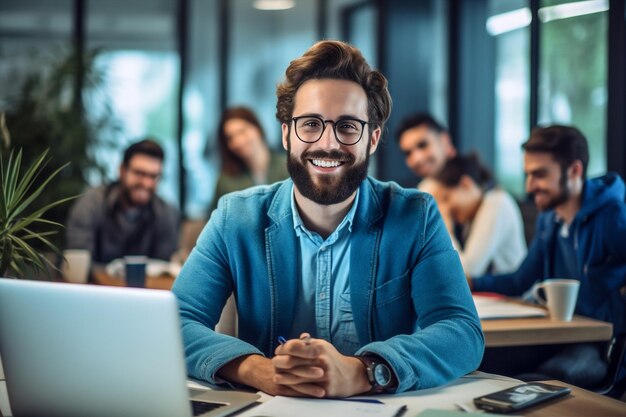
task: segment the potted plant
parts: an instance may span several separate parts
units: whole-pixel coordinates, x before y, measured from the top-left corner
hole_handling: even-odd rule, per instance
[[[67,202],[76,197],[67,197],[59,199],[38,208],[31,208],[34,201],[39,197],[49,184],[69,163],[58,168],[45,178],[41,178],[41,174],[49,163],[48,150],[44,151],[30,166],[22,169],[22,151],[9,151],[8,157],[4,156],[10,145],[10,138],[5,122],[4,114],[0,114],[0,133],[3,139],[4,148],[0,160],[0,276],[10,275],[25,278],[29,272],[45,272],[49,270],[48,266],[55,268],[40,250],[34,249],[33,244],[51,251],[61,256],[60,250],[49,240],[49,236],[56,234],[62,224],[43,218],[43,214],[52,208]],[[32,229],[32,225],[39,225],[40,230],[36,231]]]

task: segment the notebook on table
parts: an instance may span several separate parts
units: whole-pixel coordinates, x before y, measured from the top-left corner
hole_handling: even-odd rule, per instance
[[[86,416],[163,417],[199,415],[209,417],[220,417],[232,414],[254,404],[259,395],[240,392],[212,390],[187,390],[185,366],[177,303],[174,295],[167,291],[0,279],[0,348],[12,412],[15,417],[32,416]]]
[[[487,293],[478,294],[473,292],[473,298],[477,311],[478,315],[481,320],[494,319],[521,318],[546,317],[547,313],[546,309],[511,301],[502,296],[494,296]]]

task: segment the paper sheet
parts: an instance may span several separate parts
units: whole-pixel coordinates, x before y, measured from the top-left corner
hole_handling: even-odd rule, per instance
[[[293,398],[277,396],[262,404],[238,415],[238,417],[317,417],[324,416],[329,417],[333,416],[350,417],[394,417],[405,407],[402,405],[392,405],[351,401],[316,399]]]
[[[492,417],[502,417],[502,415],[500,414],[485,413],[484,411],[471,412],[459,411],[444,410],[432,409],[426,409],[416,416],[419,417],[469,417],[473,416]],[[514,415],[510,415],[509,413],[508,417],[517,417]]]
[[[11,412],[9,402],[7,390],[5,381],[0,381],[0,414],[4,416],[12,416]]]
[[[357,398],[381,400],[385,405],[396,406],[398,409],[407,404],[407,410],[403,417],[413,417],[427,409],[450,410],[457,410],[462,409],[474,412],[478,411],[473,403],[473,398],[521,384],[520,380],[508,377],[476,371],[440,387],[417,391],[406,392],[401,394],[390,394],[373,396],[363,396]],[[212,389],[211,385],[204,382],[188,379],[188,387],[195,389]],[[258,391],[261,396],[259,402],[265,403],[274,400],[272,396]],[[259,406],[245,412],[244,416],[251,417],[258,417]],[[287,415],[294,417],[306,417],[305,414],[288,413],[290,414],[282,414],[278,416]],[[326,415],[319,413],[314,417],[335,417],[330,414]],[[314,410],[317,410],[317,402],[322,400],[309,400],[315,402]],[[312,416],[311,411],[306,416]],[[339,417],[348,417],[343,415]]]
[[[538,307],[528,306],[496,298],[484,296],[474,295],[473,298],[477,309],[478,315],[480,319],[517,318],[532,317],[543,317],[547,316],[547,311]]]

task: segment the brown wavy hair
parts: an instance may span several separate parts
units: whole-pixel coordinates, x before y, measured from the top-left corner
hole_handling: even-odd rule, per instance
[[[228,139],[224,131],[224,127],[227,122],[232,119],[239,119],[243,120],[257,128],[260,132],[262,141],[267,145],[264,131],[262,126],[258,119],[252,110],[243,106],[227,108],[223,113],[220,120],[217,131],[218,144],[222,163],[222,171],[230,175],[236,175],[250,171],[245,162],[230,149],[228,145]]]
[[[293,112],[295,95],[299,87],[305,82],[311,79],[333,79],[353,81],[360,85],[365,91],[368,101],[368,114],[369,122],[383,129],[384,125],[390,114],[392,106],[392,101],[389,93],[387,80],[381,72],[372,69],[358,49],[346,43],[339,41],[325,40],[315,44],[300,57],[292,61],[285,72],[285,80],[277,85],[277,108],[276,117],[280,122],[290,125]]]
[[[460,183],[463,176],[469,176],[483,191],[493,186],[493,178],[491,172],[482,163],[476,153],[472,153],[466,156],[458,155],[449,159],[441,170],[434,178],[439,182],[448,187],[456,187]]]

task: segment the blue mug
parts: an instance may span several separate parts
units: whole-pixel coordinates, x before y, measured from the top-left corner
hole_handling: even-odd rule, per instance
[[[147,256],[125,256],[125,267],[126,287],[132,287],[141,288],[145,287]]]

